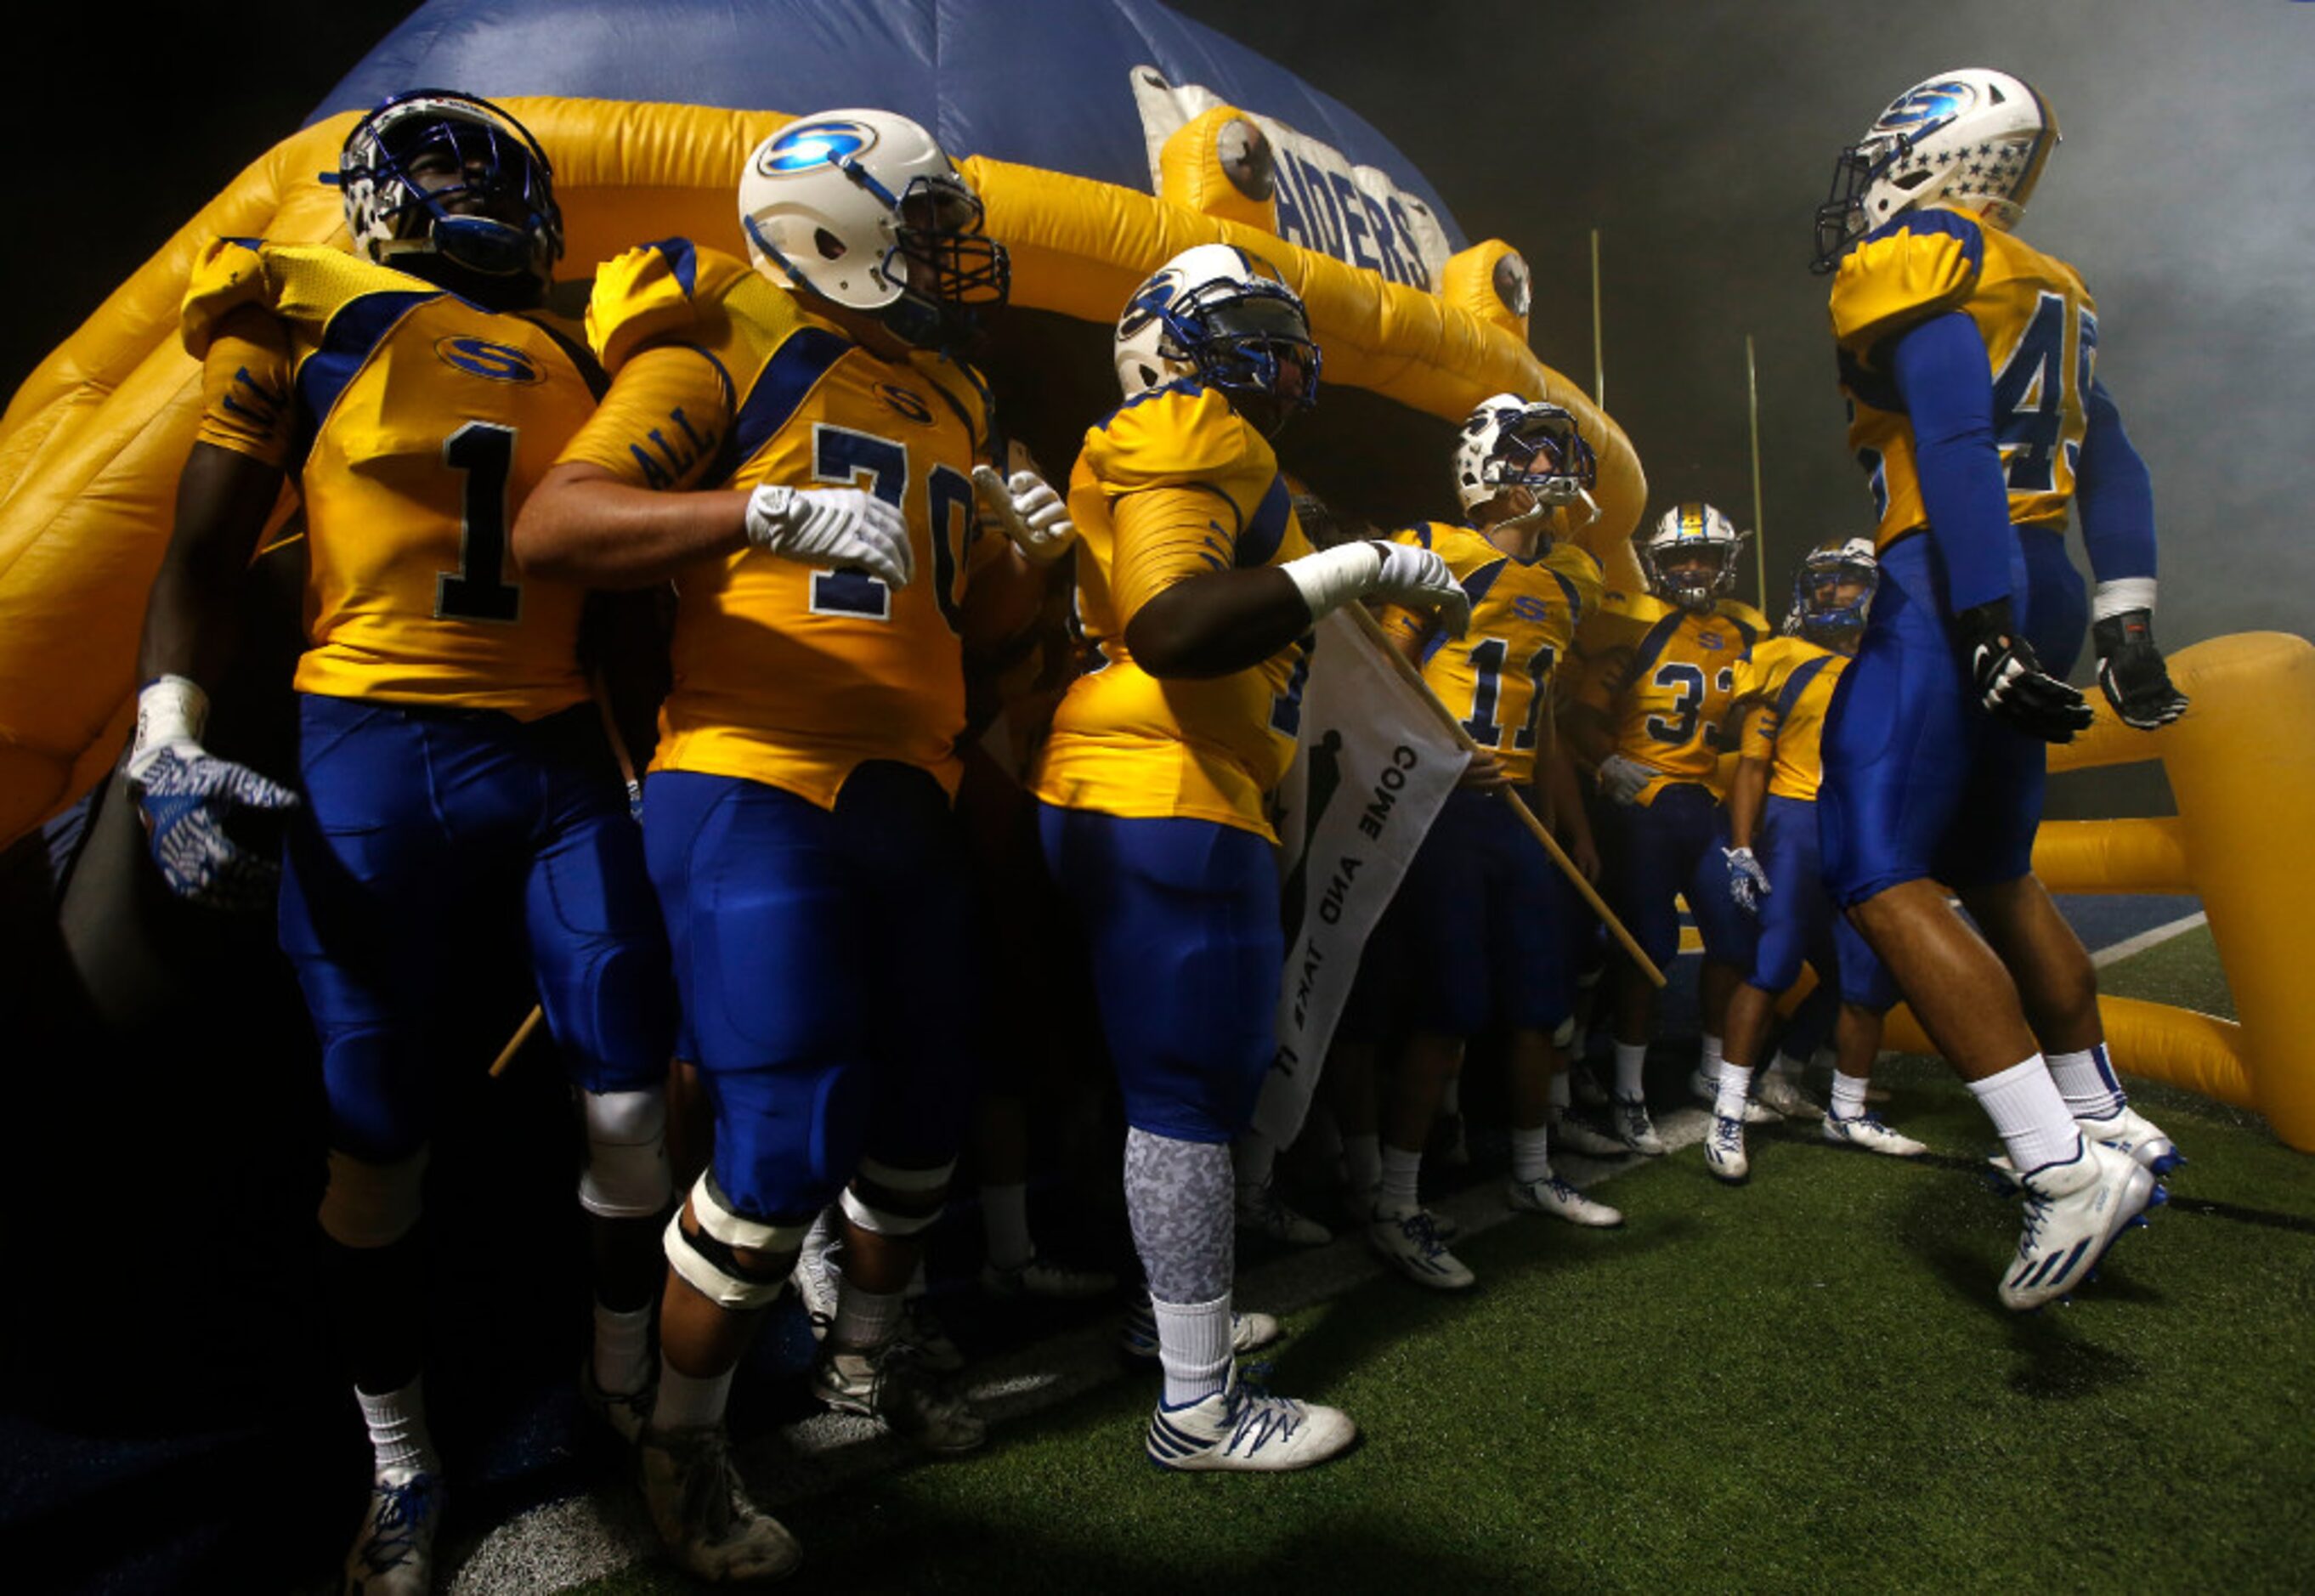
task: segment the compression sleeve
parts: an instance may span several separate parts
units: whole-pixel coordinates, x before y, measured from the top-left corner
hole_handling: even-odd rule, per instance
[[[2133,579],[2153,579],[2157,573],[2157,549],[2150,473],[2127,436],[2114,400],[2102,383],[2093,381],[2086,402],[2087,428],[2076,473],[2076,494],[2085,545],[2094,576],[2101,584]]]
[[[1956,310],[1915,324],[1896,340],[1888,364],[1911,421],[1920,489],[1933,538],[1947,569],[1949,607],[1956,613],[2010,596],[2009,555],[2012,540],[2006,485],[1993,437],[1991,376],[1984,345],[1971,318]]]

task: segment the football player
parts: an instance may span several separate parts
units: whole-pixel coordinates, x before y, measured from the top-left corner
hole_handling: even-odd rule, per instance
[[[975,1095],[976,949],[963,841],[952,809],[965,713],[961,657],[966,642],[1003,635],[1033,617],[1041,581],[1003,536],[981,536],[971,474],[991,450],[986,394],[962,353],[1007,294],[1008,261],[953,160],[918,124],[888,111],[848,109],[797,119],[750,153],[737,193],[749,262],[676,237],[631,251],[598,272],[588,330],[613,379],[598,416],[572,440],[516,527],[525,566],[610,587],[676,581],[675,672],[646,790],[645,851],[675,956],[677,985],[714,1120],[711,1158],[667,1230],[660,1388],[641,1445],[642,1483],[657,1532],[682,1566],[705,1580],[768,1578],[794,1564],[796,1543],[749,1502],[730,1464],[723,1420],[734,1367],[791,1271],[813,1216],[840,1200],[843,1264],[834,1319],[814,1364],[814,1391],[834,1407],[878,1415],[927,1450],[962,1451],[984,1440],[980,1418],[927,1379],[896,1337],[923,1233],[937,1218]],[[1056,554],[1069,536],[1056,492],[1021,473],[1013,507]]]
[[[1784,632],[1755,644],[1737,668],[1738,761],[1729,794],[1728,891],[1738,908],[1758,918],[1760,931],[1753,963],[1729,1001],[1713,1125],[1706,1141],[1707,1168],[1723,1182],[1740,1184],[1749,1176],[1743,1112],[1774,1019],[1776,1000],[1796,980],[1804,956],[1840,995],[1832,1106],[1822,1120],[1822,1133],[1829,1141],[1899,1157],[1919,1156],[1926,1147],[1884,1126],[1866,1107],[1865,1095],[1894,988],[1872,951],[1838,913],[1822,882],[1815,802],[1823,718],[1863,631],[1877,571],[1871,543],[1861,538],[1829,543],[1803,558]]]
[[[421,1188],[457,970],[443,932],[481,915],[521,916],[545,1021],[580,1090],[591,1151],[579,1194],[598,1228],[597,1341],[583,1379],[591,1399],[627,1434],[641,1423],[658,1220],[672,1196],[661,1139],[673,1012],[664,944],[625,793],[578,658],[583,587],[521,571],[507,558],[509,517],[591,410],[599,374],[586,351],[537,314],[563,243],[545,155],[512,117],[473,96],[431,89],[392,97],[353,127],[337,173],[354,253],[223,239],[200,255],[183,308],[183,341],[203,362],[203,419],[180,483],[175,529],[145,619],[137,735],[129,763],[161,873],[182,896],[231,905],[262,901],[274,867],[232,835],[240,807],[290,808],[279,919],[322,1046],[331,1150],[319,1218],[330,1248],[333,1299],[376,1454],[369,1508],[345,1570],[349,1590],[423,1591],[442,1493],[421,1400]],[[285,479],[293,477],[308,526],[307,646],[295,670],[301,725],[297,798],[201,749],[206,695],[233,649],[234,594]]]
[[[1863,642],[1825,729],[1821,819],[1827,883],[1898,981],[1938,1050],[1968,1081],[2006,1143],[2028,1204],[2018,1255],[2000,1284],[2004,1304],[2027,1309],[2071,1290],[2161,1190],[2155,1176],[2178,1159],[2170,1141],[2127,1105],[2105,1051],[2089,959],[2029,870],[2049,741],[2066,741],[2091,723],[2090,709],[2064,679],[2093,621],[2101,687],[2125,723],[2151,730],[2186,710],[2151,638],[2156,548],[2150,479],[2095,368],[2100,333],[2092,299],[2073,269],[2013,235],[2058,133],[2039,93],[2009,74],[1972,67],[1930,78],[1897,99],[1839,160],[1832,195],[1818,212],[1818,270],[1833,273],[1830,306],[1855,451],[1879,511],[1880,587]],[[2068,500],[2076,501],[2098,589],[2089,609],[2062,543]],[[1947,905],[1946,888],[1957,891],[1982,936]]]
[[[1551,1038],[1571,1014],[1572,976],[1554,865],[1498,794],[1523,789],[1557,796],[1533,805],[1568,822],[1573,856],[1598,869],[1572,766],[1550,730],[1554,669],[1603,591],[1600,562],[1574,543],[1554,543],[1553,521],[1584,498],[1596,475],[1592,451],[1564,408],[1505,393],[1482,402],[1459,432],[1452,465],[1465,523],[1426,522],[1396,535],[1393,542],[1439,553],[1471,602],[1468,632],[1451,640],[1432,613],[1390,608],[1384,627],[1482,751],[1427,832],[1390,907],[1400,933],[1384,939],[1396,964],[1409,1037],[1384,1091],[1379,1184],[1367,1220],[1369,1246],[1405,1276],[1433,1289],[1465,1289],[1475,1277],[1450,1251],[1417,1194],[1419,1166],[1447,1086],[1459,1071],[1468,1039],[1499,1021],[1507,1028],[1512,1170],[1508,1200],[1514,1208],[1596,1226],[1619,1224],[1621,1216],[1554,1176],[1548,1159],[1550,1086],[1559,1058]]]
[[[1131,296],[1113,341],[1124,403],[1086,434],[1068,502],[1082,537],[1076,599],[1084,653],[1033,776],[1047,861],[1086,934],[1104,1029],[1119,1076],[1129,1124],[1124,1175],[1128,1212],[1150,1290],[1166,1388],[1145,1437],[1150,1459],[1175,1469],[1281,1470],[1317,1463],[1350,1444],[1356,1428],[1340,1411],[1268,1396],[1238,1380],[1232,1358],[1233,1173],[1229,1140],[1247,1126],[1274,1048],[1273,1018],[1283,961],[1279,880],[1264,799],[1291,760],[1315,622],[1336,606],[1370,596],[1460,611],[1465,597],[1436,553],[1362,539],[1315,554],[1301,531],[1269,439],[1316,397],[1321,361],[1300,300],[1267,263],[1231,245],[1204,244],[1179,253]]]
[[[1613,595],[1580,641],[1592,672],[1586,696],[1570,714],[1571,741],[1597,769],[1600,790],[1611,802],[1607,898],[1652,960],[1663,966],[1678,949],[1679,928],[1674,898],[1684,896],[1703,935],[1704,1068],[1716,1076],[1722,1017],[1740,970],[1749,962],[1753,930],[1729,901],[1720,849],[1725,840],[1725,819],[1715,785],[1737,661],[1766,627],[1765,618],[1732,598],[1744,541],[1725,515],[1707,503],[1678,504],[1636,538],[1636,552],[1651,596],[1634,602]],[[1611,1110],[1616,1134],[1633,1150],[1653,1156],[1665,1151],[1643,1100],[1643,1072],[1653,1021],[1653,989],[1636,964],[1617,957],[1607,977],[1616,1069]]]

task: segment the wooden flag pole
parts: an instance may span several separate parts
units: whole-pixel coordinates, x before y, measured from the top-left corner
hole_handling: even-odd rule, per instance
[[[1548,829],[1514,790],[1504,789],[1499,795],[1537,840],[1631,959],[1655,987],[1663,988],[1667,980],[1574,864]],[[1420,696],[1464,750],[1474,755],[1487,753],[1467,732],[1457,717],[1436,696],[1420,672],[1390,641],[1374,616],[1360,603],[1344,605],[1369,642],[1391,665],[1403,680]]]

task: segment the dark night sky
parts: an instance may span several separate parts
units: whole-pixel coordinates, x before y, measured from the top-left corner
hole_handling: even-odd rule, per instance
[[[2102,310],[2101,368],[2154,473],[2165,554],[2162,636],[2174,645],[2223,631],[2267,627],[2315,634],[2315,540],[2294,523],[2315,501],[2315,4],[2226,0],[2189,9],[2161,0],[1953,0],[1897,13],[1830,0],[1768,0],[1710,6],[1678,0],[1283,4],[1181,0],[1175,6],[1264,52],[1367,116],[1438,186],[1471,236],[1511,240],[1535,269],[1534,345],[1546,360],[1590,386],[1589,233],[1602,231],[1608,406],[1639,448],[1659,510],[1677,497],[1706,496],[1750,521],[1743,338],[1757,343],[1771,587],[1807,543],[1864,527],[1866,500],[1846,453],[1824,324],[1823,281],[1806,272],[1810,217],[1838,152],[1897,93],[1936,70],[1995,65],[2034,81],[2057,109],[2065,134],[2022,231],[2081,269]],[[45,238],[77,237],[68,262],[51,246],[44,273],[14,272],[16,314],[0,338],[0,371],[11,386],[245,163],[288,132],[409,7],[368,2],[297,7],[262,3],[236,9],[227,40],[208,13],[178,12],[144,21],[134,53],[118,49],[119,13],[74,6],[43,22],[67,33],[47,63],[106,62],[100,107],[84,75],[43,73],[58,89],[8,102],[19,161],[9,188]]]

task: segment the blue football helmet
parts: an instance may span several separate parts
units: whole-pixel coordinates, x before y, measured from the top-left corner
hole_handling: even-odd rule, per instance
[[[1230,244],[1203,244],[1181,253],[1143,282],[1128,301],[1113,334],[1114,368],[1127,398],[1172,381],[1190,379],[1223,393],[1264,435],[1274,434],[1291,415],[1315,404],[1323,358],[1310,332],[1303,302],[1267,262]]]
[[[1805,554],[1796,575],[1793,599],[1781,630],[1840,652],[1852,652],[1865,626],[1878,580],[1877,558],[1872,542],[1863,537],[1830,540]]]
[[[1597,482],[1597,464],[1592,449],[1582,438],[1574,417],[1560,406],[1505,393],[1485,401],[1468,416],[1458,439],[1453,471],[1460,505],[1467,517],[1481,505],[1514,488],[1527,488],[1539,506],[1557,506],[1583,501]]]
[[[504,279],[545,293],[563,248],[562,220],[552,192],[552,170],[540,146],[519,121],[485,100],[455,91],[422,89],[391,96],[355,125],[344,143],[335,180],[342,191],[346,226],[357,253],[374,262],[423,274],[426,257],[438,259],[482,279]]]

